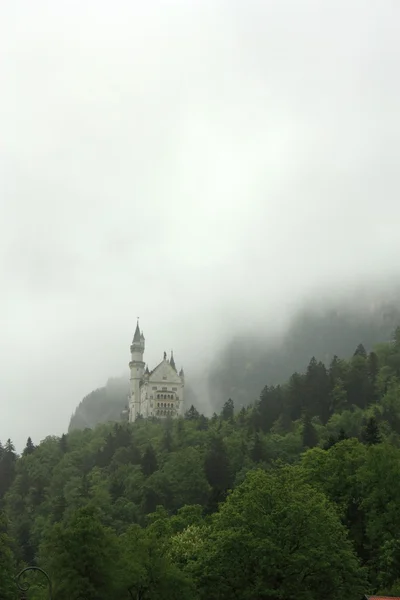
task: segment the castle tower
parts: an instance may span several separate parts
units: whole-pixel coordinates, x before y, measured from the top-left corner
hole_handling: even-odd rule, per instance
[[[133,422],[142,413],[141,400],[141,382],[144,372],[145,364],[143,361],[143,356],[145,348],[145,339],[143,334],[140,331],[138,322],[130,349],[131,353],[131,360],[129,364],[130,370],[130,391],[129,414],[129,421]]]

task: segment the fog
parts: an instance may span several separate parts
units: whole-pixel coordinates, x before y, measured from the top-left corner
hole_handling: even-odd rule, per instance
[[[183,365],[187,374],[205,371],[218,349],[239,330],[275,332],[308,297],[331,297],[350,293],[357,284],[372,281],[377,288],[396,273],[400,248],[399,155],[399,4],[393,0],[313,0],[139,1],[3,0],[0,9],[0,245],[1,308],[0,439],[11,437],[19,447],[30,434],[35,441],[66,430],[71,413],[84,395],[105,383],[108,377],[126,372],[131,341],[138,316],[146,337],[146,360],[151,368],[173,347],[178,368]]]

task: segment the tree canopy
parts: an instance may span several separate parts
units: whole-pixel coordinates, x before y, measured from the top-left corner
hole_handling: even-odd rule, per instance
[[[338,596],[360,598],[367,593],[400,594],[400,581],[397,566],[400,556],[400,386],[399,330],[390,341],[369,351],[358,344],[347,361],[336,356],[326,365],[312,357],[304,373],[296,372],[283,385],[262,385],[258,401],[237,407],[233,396],[227,398],[220,412],[209,419],[196,406],[190,407],[184,417],[173,421],[145,420],[100,424],[92,429],[74,430],[60,437],[49,437],[38,444],[29,439],[20,457],[9,439],[0,444],[0,563],[1,599],[15,599],[14,576],[18,568],[35,564],[49,572],[56,600],[75,598],[98,599],[131,597],[144,599],[173,598],[200,600],[216,598],[318,600]],[[29,596],[35,600],[45,600],[43,588],[33,586]]]

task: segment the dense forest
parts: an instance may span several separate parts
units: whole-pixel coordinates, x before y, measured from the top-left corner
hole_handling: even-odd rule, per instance
[[[50,573],[55,600],[158,599],[320,600],[341,597],[359,599],[367,593],[400,595],[400,327],[387,343],[378,344],[369,352],[359,343],[349,361],[333,356],[328,365],[312,357],[304,373],[294,372],[283,385],[266,386],[255,403],[235,409],[234,400],[227,399],[220,412],[207,419],[193,405],[182,418],[174,421],[138,420],[134,423],[103,423],[92,429],[76,430],[60,437],[48,437],[37,446],[29,438],[21,457],[17,455],[10,439],[0,446],[0,567],[1,597],[5,600],[15,599],[14,574],[25,565],[38,565]],[[34,577],[29,597],[38,600],[46,599],[46,591]]]

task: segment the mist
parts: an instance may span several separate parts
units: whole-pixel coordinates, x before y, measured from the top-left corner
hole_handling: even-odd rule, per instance
[[[297,310],[311,299],[351,298],[359,284],[378,292],[398,277],[400,206],[398,169],[399,115],[399,42],[396,30],[400,15],[400,5],[388,0],[318,2],[314,0],[165,2],[48,1],[3,0],[0,10],[0,76],[1,294],[0,439],[11,437],[19,447],[30,434],[35,441],[67,430],[69,417],[82,397],[112,376],[126,373],[131,340],[138,316],[146,338],[145,360],[152,366],[172,347],[178,366],[193,374],[205,373],[218,351],[240,331],[277,336]]]

